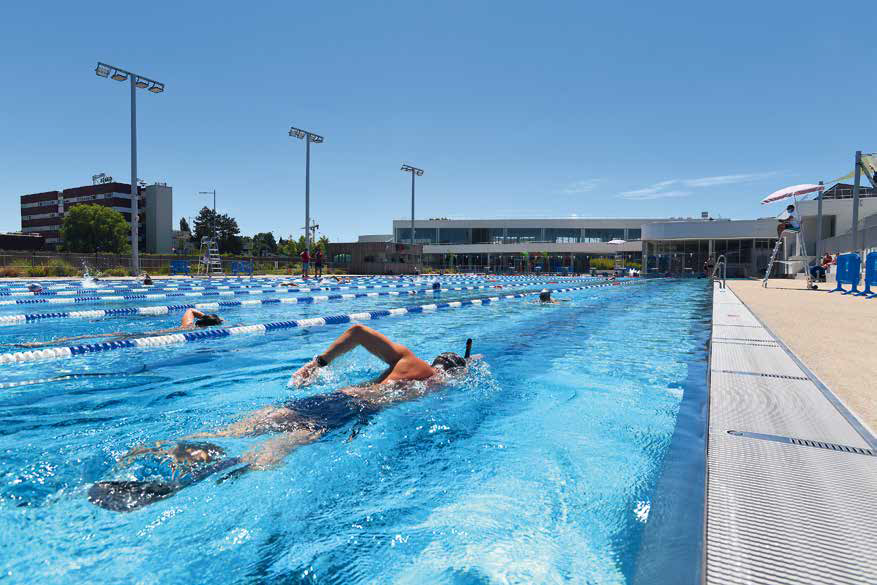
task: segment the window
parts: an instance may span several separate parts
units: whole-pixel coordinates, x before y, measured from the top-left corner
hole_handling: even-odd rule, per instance
[[[478,244],[479,243],[503,243],[504,239],[504,228],[472,228],[472,243]]]
[[[427,228],[415,227],[415,243],[427,244],[431,244],[437,241],[435,228]],[[396,233],[396,242],[406,243],[410,241],[410,227],[408,228],[397,228]]]
[[[469,228],[438,228],[438,244],[466,244],[470,243],[469,234]]]
[[[606,242],[616,239],[624,239],[625,236],[623,228],[586,228],[584,241],[589,243]]]
[[[352,261],[352,254],[338,254],[333,257],[333,262],[338,265],[349,265]]]
[[[632,240],[641,240],[641,228],[629,228],[627,231],[627,238],[625,239]]]
[[[581,241],[581,230],[576,228],[545,228],[544,233],[545,234],[544,238],[546,242],[559,243],[576,243]]]
[[[508,228],[507,232],[507,236],[505,240],[506,243],[515,243],[536,242],[541,240],[541,228]]]

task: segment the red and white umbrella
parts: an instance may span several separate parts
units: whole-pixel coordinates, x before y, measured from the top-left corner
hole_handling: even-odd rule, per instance
[[[823,190],[825,186],[816,184],[802,184],[791,186],[775,191],[763,199],[760,203],[765,204],[775,202],[787,198],[796,197],[810,193]]]

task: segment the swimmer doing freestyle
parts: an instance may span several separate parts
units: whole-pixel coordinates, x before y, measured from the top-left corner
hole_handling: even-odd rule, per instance
[[[416,356],[408,347],[394,342],[378,331],[362,325],[354,325],[337,338],[327,349],[293,374],[292,381],[299,388],[313,381],[319,369],[326,367],[339,357],[358,347],[362,347],[386,363],[387,367],[381,375],[366,384],[343,388],[334,392],[296,399],[279,406],[268,406],[222,429],[191,435],[186,439],[255,436],[271,433],[278,434],[243,455],[241,461],[249,464],[250,469],[259,470],[269,468],[279,463],[297,447],[314,442],[327,433],[354,421],[366,425],[368,417],[394,404],[419,398],[439,388],[448,377],[465,373],[472,341],[467,342],[466,358],[452,352],[445,352],[436,357],[431,365]],[[359,429],[354,428],[352,437]]]
[[[328,433],[356,421],[347,440],[352,439],[371,416],[395,404],[416,399],[438,389],[449,380],[464,375],[471,360],[471,339],[467,340],[465,358],[453,352],[442,353],[429,364],[417,357],[410,349],[363,325],[353,325],[323,352],[293,374],[292,382],[299,387],[312,383],[320,367],[324,368],[340,356],[360,346],[386,363],[387,367],[378,378],[362,385],[347,387],[330,393],[295,399],[278,406],[269,406],[254,412],[239,421],[218,430],[193,434],[180,441],[161,441],[150,447],[142,445],[134,448],[120,459],[123,467],[141,456],[148,455],[171,465],[171,481],[100,481],[92,485],[88,493],[89,500],[97,506],[114,511],[130,511],[171,496],[184,488],[219,472],[235,469],[219,479],[217,483],[253,470],[267,470],[277,465],[296,448],[316,441]],[[239,457],[224,458],[225,450],[216,445],[192,439],[259,436],[275,434]]]

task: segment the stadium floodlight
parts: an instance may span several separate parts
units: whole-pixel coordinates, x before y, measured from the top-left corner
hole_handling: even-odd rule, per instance
[[[415,229],[414,225],[415,209],[415,176],[422,176],[424,172],[422,169],[403,163],[400,170],[403,172],[411,172],[411,221],[410,228],[411,232],[410,236],[410,240],[412,247],[412,254],[413,252],[413,246],[415,242]]]
[[[311,248],[311,235],[308,226],[310,226],[309,187],[310,143],[320,144],[324,141],[323,137],[314,133],[294,127],[290,127],[289,132],[289,136],[304,140],[306,144],[306,162],[305,185],[305,229],[306,249],[309,257]]]
[[[157,93],[164,91],[164,84],[145,77],[102,62],[98,62],[95,71],[96,75],[118,81],[125,81],[130,79],[131,121],[131,246],[132,253],[131,266],[131,273],[136,276],[140,274],[139,249],[139,209],[137,169],[136,124],[136,89],[143,89],[149,87],[148,92]]]

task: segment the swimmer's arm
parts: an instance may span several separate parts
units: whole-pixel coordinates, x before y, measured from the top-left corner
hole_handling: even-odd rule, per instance
[[[351,327],[335,340],[321,356],[326,363],[330,363],[342,355],[360,346],[364,347],[368,351],[386,363],[391,366],[395,364],[411,351],[399,344],[394,343],[384,335],[368,327],[358,324]]]
[[[404,346],[395,343],[382,334],[368,327],[358,324],[351,327],[334,341],[325,352],[320,355],[327,365],[342,355],[360,346],[364,347],[368,351],[392,367],[400,360],[411,352]],[[317,361],[313,360],[297,371],[293,376],[299,385],[306,382],[319,367]]]

